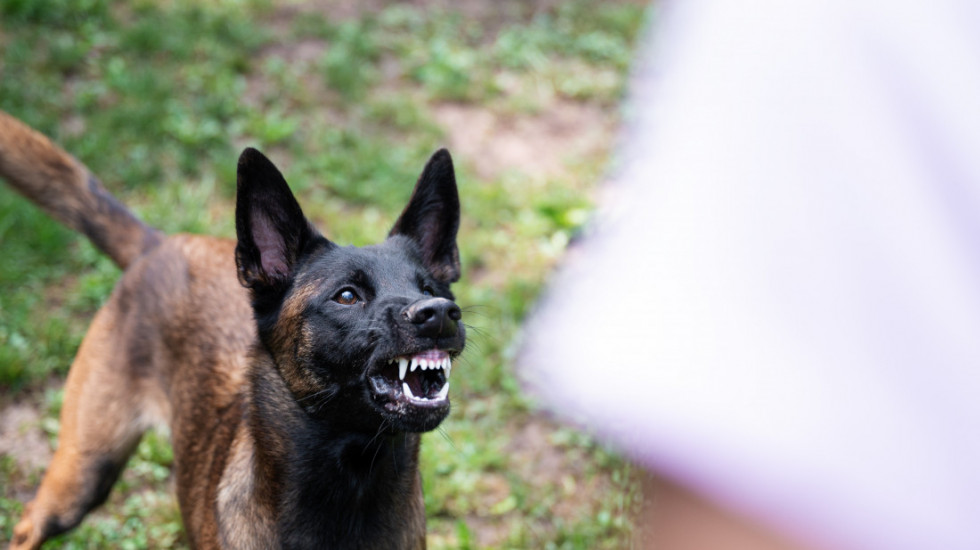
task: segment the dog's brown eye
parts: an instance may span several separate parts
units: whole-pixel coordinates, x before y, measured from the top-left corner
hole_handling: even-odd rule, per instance
[[[336,296],[335,301],[343,305],[352,305],[357,303],[358,301],[357,295],[351,290],[343,290]]]

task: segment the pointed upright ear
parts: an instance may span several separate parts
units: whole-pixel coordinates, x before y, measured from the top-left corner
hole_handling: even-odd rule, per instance
[[[283,290],[293,278],[297,261],[304,250],[316,239],[322,239],[306,219],[282,175],[272,162],[256,149],[246,148],[241,155],[238,164],[236,215],[236,226],[238,241],[235,253],[239,279],[242,285],[255,291],[272,290]]]
[[[456,282],[460,276],[460,262],[456,239],[460,218],[460,207],[452,160],[447,149],[440,149],[430,158],[418,180],[409,202],[390,232],[389,236],[402,235],[412,239],[418,246],[424,265],[436,279],[446,283]]]

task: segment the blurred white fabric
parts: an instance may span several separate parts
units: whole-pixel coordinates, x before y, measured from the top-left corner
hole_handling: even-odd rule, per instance
[[[687,0],[666,6],[636,72],[619,172],[592,232],[556,278],[527,332],[519,361],[527,380],[557,412],[589,425],[645,465],[800,540],[835,548],[980,550],[980,4],[969,0],[898,1],[826,0],[721,2]]]

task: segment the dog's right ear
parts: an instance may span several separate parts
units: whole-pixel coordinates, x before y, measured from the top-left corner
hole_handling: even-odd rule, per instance
[[[236,226],[238,241],[235,253],[239,282],[254,291],[283,291],[294,277],[297,261],[305,249],[316,241],[326,241],[308,222],[282,175],[272,162],[256,149],[246,148],[241,155],[238,164],[236,215]]]
[[[430,158],[418,180],[408,204],[390,231],[389,236],[403,235],[415,242],[421,254],[423,263],[437,280],[447,283],[456,282],[460,277],[460,260],[456,241],[460,220],[460,206],[452,159],[447,149],[440,149]]]

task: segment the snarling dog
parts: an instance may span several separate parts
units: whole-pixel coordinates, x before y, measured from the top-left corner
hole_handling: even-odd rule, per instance
[[[420,433],[436,428],[449,412],[448,379],[453,361],[463,350],[466,332],[449,286],[461,276],[458,250],[459,202],[451,156],[443,149],[429,159],[406,206],[383,243],[359,248],[336,245],[309,224],[279,170],[256,149],[246,149],[239,158],[236,215],[237,242],[192,234],[167,236],[143,223],[109,194],[82,164],[16,119],[0,111],[0,176],[56,219],[84,234],[124,270],[120,281],[94,319],[73,362],[66,383],[58,448],[36,495],[15,527],[11,549],[28,549],[79,524],[85,514],[103,502],[145,430],[157,422],[167,423],[172,437],[176,491],[188,539],[194,548],[425,548],[425,516],[418,464]]]

